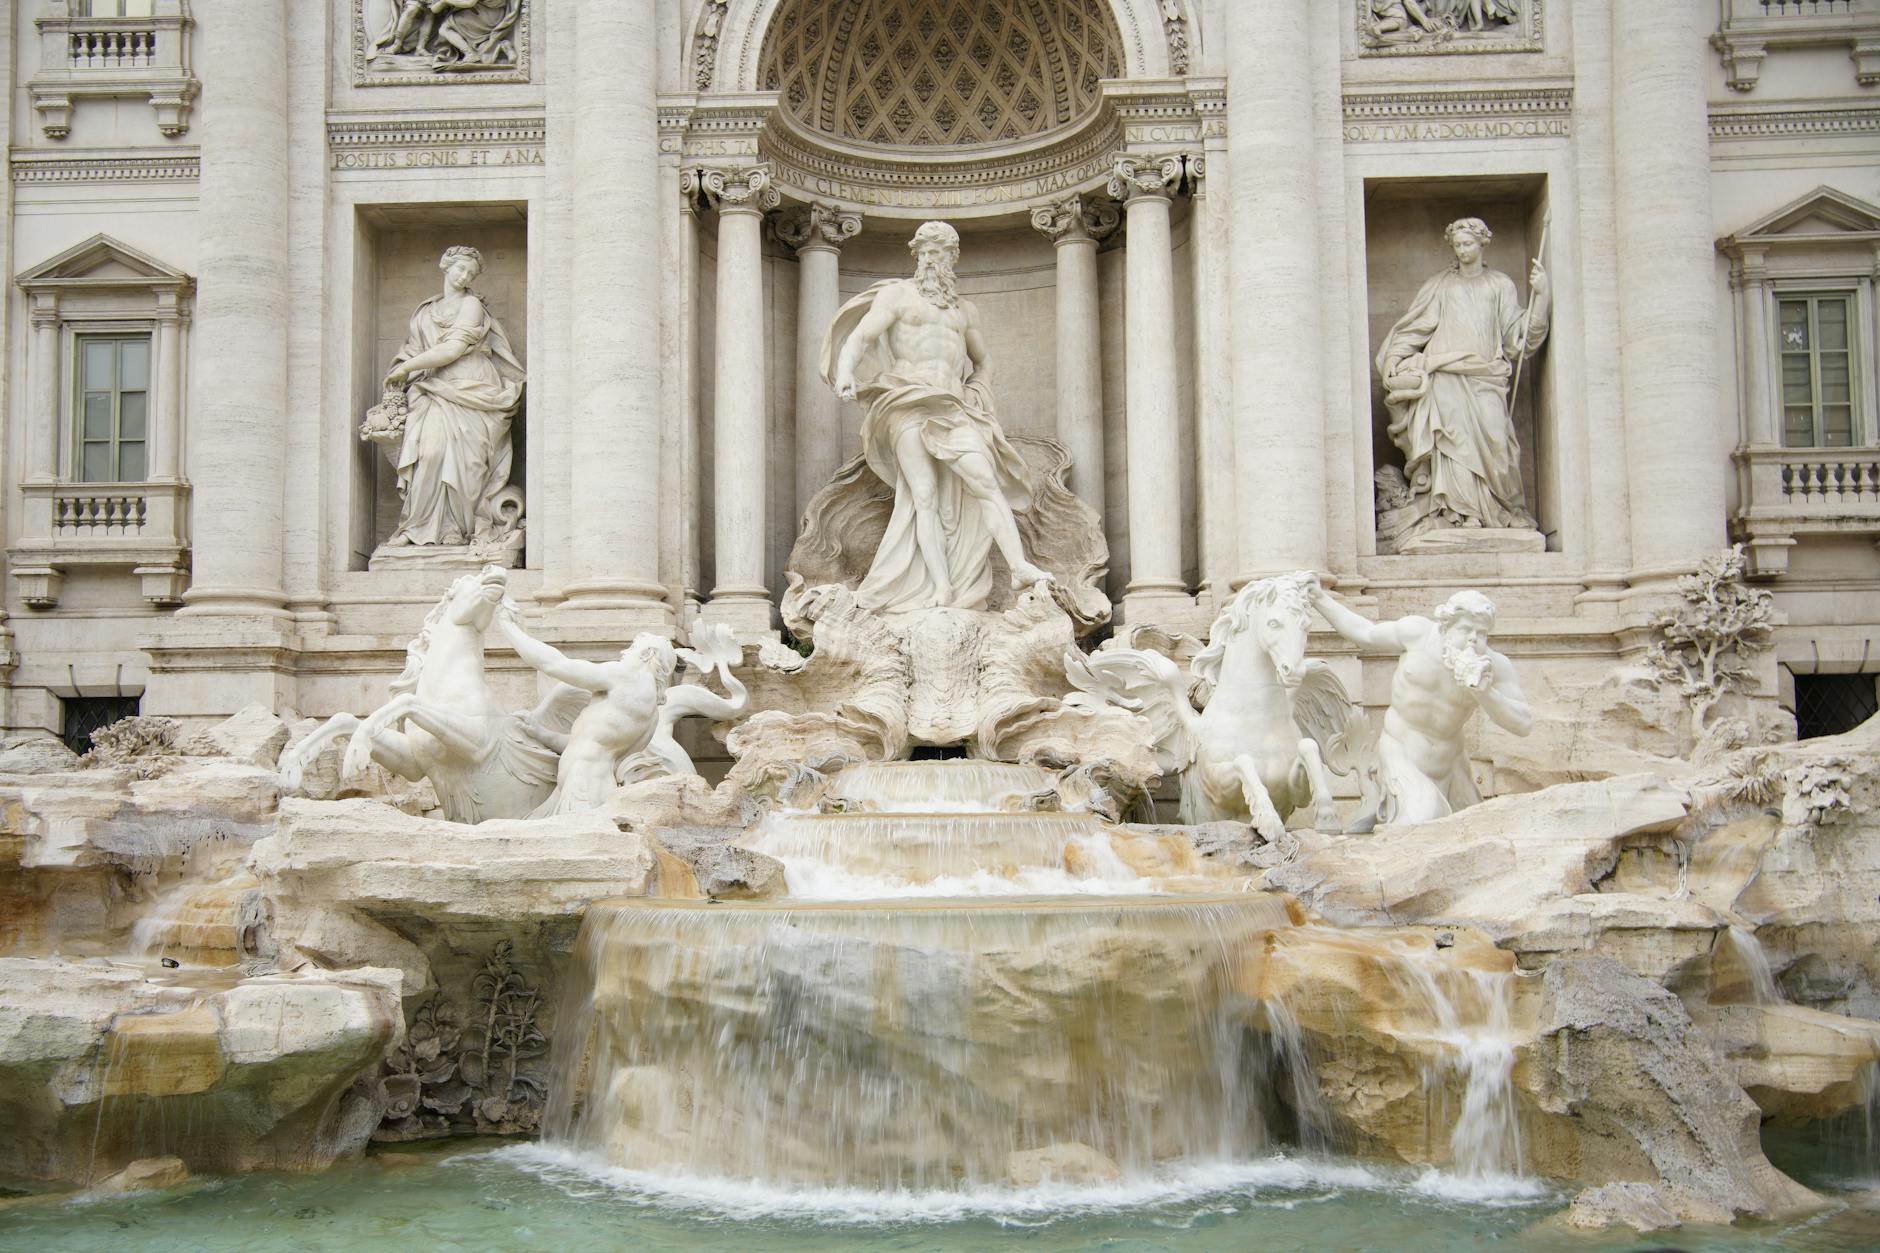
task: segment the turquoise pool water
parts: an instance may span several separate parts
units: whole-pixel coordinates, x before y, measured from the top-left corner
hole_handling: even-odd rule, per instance
[[[1479,1249],[1604,1251],[1641,1249],[1843,1251],[1880,1249],[1880,1180],[1839,1178],[1786,1161],[1787,1167],[1835,1195],[1836,1207],[1798,1222],[1667,1232],[1660,1238],[1573,1232],[1559,1223],[1569,1196],[1525,1180],[1486,1185],[1420,1172],[1279,1157],[1251,1163],[1194,1167],[1158,1182],[1089,1190],[907,1195],[801,1193],[592,1171],[538,1146],[458,1143],[372,1155],[315,1176],[267,1174],[195,1182],[174,1191],[89,1203],[47,1198],[0,1207],[0,1249],[43,1253],[296,1250],[633,1250],[637,1253],[884,1250],[931,1253],[1003,1247],[1049,1253],[1061,1250],[1386,1250],[1393,1253]]]

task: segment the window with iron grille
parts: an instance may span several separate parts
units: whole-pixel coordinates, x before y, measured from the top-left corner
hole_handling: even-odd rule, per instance
[[[62,741],[76,753],[84,754],[92,748],[92,732],[138,714],[141,697],[134,696],[62,698]]]
[[[1841,734],[1860,725],[1880,710],[1880,694],[1876,688],[1876,676],[1872,674],[1817,674],[1794,676],[1795,704],[1798,738],[1805,739]]]

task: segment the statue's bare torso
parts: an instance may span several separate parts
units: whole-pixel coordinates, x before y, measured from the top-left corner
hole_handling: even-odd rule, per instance
[[[976,311],[966,301],[945,308],[925,298],[915,280],[900,280],[881,293],[893,318],[882,339],[893,361],[892,372],[905,379],[923,382],[957,396],[961,395],[970,355],[968,335],[977,325]]]

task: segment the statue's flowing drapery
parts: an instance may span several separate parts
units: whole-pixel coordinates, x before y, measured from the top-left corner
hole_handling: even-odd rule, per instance
[[[409,410],[396,463],[403,508],[392,543],[462,545],[494,529],[493,498],[508,485],[512,466],[511,419],[521,400],[525,370],[513,354],[503,329],[476,294],[467,292],[459,299],[452,322],[441,322],[435,311],[439,296],[426,300],[413,315],[407,340],[393,364],[399,365],[439,344],[454,341],[465,349],[454,362],[413,379],[407,389]]]
[[[1545,338],[1548,323],[1537,313],[1530,326],[1511,277],[1491,269],[1470,277],[1451,269],[1428,280],[1386,338],[1375,363],[1386,385],[1390,438],[1405,452],[1405,475],[1413,496],[1462,523],[1497,528],[1533,529],[1535,521],[1525,506],[1518,442],[1507,406],[1512,362],[1533,353]],[[1419,385],[1399,387],[1392,380],[1423,374]]]
[[[900,470],[894,447],[905,431],[915,428],[928,455],[938,464],[938,509],[944,533],[954,608],[985,609],[992,587],[992,535],[986,520],[986,503],[974,497],[948,466],[971,452],[987,456],[1008,506],[1020,513],[1031,507],[1033,484],[1029,468],[1005,436],[996,419],[990,388],[980,376],[964,379],[956,392],[897,375],[880,344],[872,345],[856,370],[858,400],[870,406],[861,431],[864,458],[872,471],[895,490],[889,523],[856,598],[863,607],[886,611],[909,610],[934,604],[932,580],[917,543],[915,507]],[[839,311],[824,342],[821,364],[824,379],[833,383],[837,359],[888,280],[851,299]]]

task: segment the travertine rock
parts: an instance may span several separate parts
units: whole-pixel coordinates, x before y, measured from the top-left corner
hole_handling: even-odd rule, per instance
[[[1677,1228],[1682,1224],[1665,1204],[1657,1189],[1647,1183],[1632,1182],[1606,1184],[1586,1189],[1574,1200],[1565,1220],[1570,1226],[1585,1229],[1595,1229],[1624,1224],[1642,1233]]]
[[[7,745],[0,752],[0,775],[30,775],[51,774],[77,769],[81,759],[62,742],[49,736],[41,735],[28,737]]]
[[[1692,1013],[1735,1076],[1736,1081],[1769,1117],[1802,1121],[1827,1119],[1863,1105],[1869,1098],[1869,1070],[1880,1058],[1880,1023],[1785,1004],[1761,1005],[1742,1004],[1701,1007]]]
[[[206,755],[223,755],[246,763],[273,769],[288,742],[290,731],[287,723],[262,705],[250,705],[225,720],[186,740],[181,747],[185,752]]]
[[[1536,914],[1561,897],[1588,892],[1612,868],[1624,846],[1667,834],[1685,818],[1685,794],[1647,774],[1608,780],[1560,785],[1535,793],[1496,797],[1448,818],[1417,825],[1381,827],[1372,835],[1336,837],[1268,874],[1268,886],[1295,894],[1307,907],[1332,923],[1345,926],[1457,923],[1478,927],[1499,941],[1527,930]]]
[[[332,976],[270,977],[202,987],[152,982],[142,969],[103,962],[74,963],[53,959],[0,959],[0,1119],[10,1130],[0,1149],[0,1170],[30,1177],[85,1182],[104,1177],[138,1159],[170,1154],[197,1172],[322,1167],[361,1148],[378,1116],[367,1095],[351,1090],[402,1032],[395,973],[371,971]]]
[[[731,842],[741,834],[740,828],[664,827],[653,829],[652,836],[663,849],[686,864],[692,875],[698,892],[705,897],[728,900],[773,898],[788,895],[781,861]]]
[[[178,1186],[189,1179],[189,1169],[182,1159],[174,1156],[138,1159],[87,1190],[87,1196],[115,1195],[136,1191],[170,1188]]]
[[[1008,1155],[1008,1172],[1011,1185],[1021,1188],[1037,1187],[1046,1183],[1085,1186],[1119,1181],[1123,1174],[1111,1158],[1082,1143],[1057,1143],[1040,1149],[1014,1151]]]
[[[1680,1219],[1727,1223],[1739,1216],[1770,1216],[1798,1211],[1817,1203],[1812,1193],[1771,1166],[1758,1144],[1760,1111],[1735,1083],[1731,1072],[1705,1045],[1675,995],[1602,956],[1560,957],[1546,968],[1537,1014],[1537,1034],[1516,1079],[1545,1110],[1571,1120],[1547,1125],[1528,1142],[1534,1165],[1541,1173],[1591,1182],[1656,1179],[1664,1202]]]

